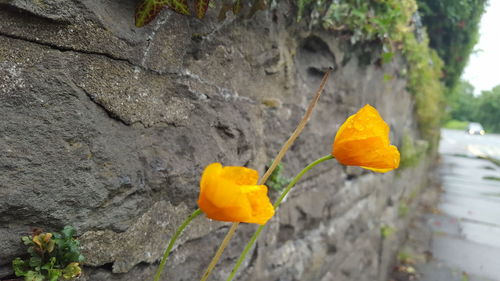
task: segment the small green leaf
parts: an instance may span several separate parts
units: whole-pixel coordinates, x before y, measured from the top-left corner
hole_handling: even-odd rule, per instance
[[[186,15],[190,15],[189,7],[187,3],[187,0],[165,0],[166,3],[169,8],[174,11],[180,14]]]
[[[394,57],[394,53],[392,52],[386,52],[382,54],[382,63],[384,63],[384,64],[392,61],[393,57]]]
[[[242,8],[242,5],[241,0],[236,0],[233,5],[232,11],[233,9],[233,14],[237,15],[241,12]]]
[[[54,250],[55,245],[55,241],[51,239],[46,245],[47,252],[50,253]]]
[[[265,184],[267,186],[272,190],[275,191],[279,192],[283,191],[286,187],[291,181],[291,180],[286,178],[281,175],[283,167],[282,163],[279,163],[269,177]],[[272,162],[267,165],[269,166],[273,163]]]
[[[29,236],[23,236],[21,239],[24,244],[25,245],[30,246],[34,244],[31,237]]]
[[[209,4],[210,0],[196,0],[196,6],[195,4],[196,10],[196,17],[200,19],[204,18],[204,17],[209,6]]]
[[[49,263],[47,263],[40,268],[42,269],[49,270],[53,268],[56,262],[56,257],[51,257]]]
[[[17,277],[26,276],[27,273],[26,268],[28,266],[26,262],[20,258],[18,257],[12,261],[12,265],[14,272]]]
[[[40,257],[36,256],[29,258],[29,266],[33,268],[40,267],[42,264],[42,259]]]
[[[387,82],[393,79],[394,77],[392,75],[388,74],[384,74],[383,79],[384,82]]]
[[[158,15],[165,5],[173,1],[165,0],[144,0],[136,7],[135,18],[135,27],[141,27],[146,25],[149,23]]]
[[[81,268],[80,268],[78,263],[74,262],[75,263],[71,263],[68,265],[62,270],[63,278],[67,279],[71,279],[76,277],[80,275],[81,273]]]
[[[75,228],[71,226],[65,226],[61,232],[64,236],[66,238],[73,238],[74,235],[75,237],[76,232]]]
[[[48,277],[49,281],[56,281],[60,278],[62,274],[62,270],[58,269],[49,269],[48,272]]]
[[[44,281],[45,277],[38,272],[34,271],[28,271],[26,275],[25,276],[25,281]]]

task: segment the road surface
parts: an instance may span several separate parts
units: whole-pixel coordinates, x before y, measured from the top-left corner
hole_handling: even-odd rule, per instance
[[[419,273],[419,279],[423,281],[500,281],[500,168],[494,162],[477,157],[492,157],[500,160],[500,135],[488,134],[484,136],[475,135],[471,136],[462,131],[443,129],[440,147],[441,161],[440,170],[443,192],[440,198],[436,213],[425,215],[426,225],[432,231],[431,252],[432,258],[430,262],[417,266]]]

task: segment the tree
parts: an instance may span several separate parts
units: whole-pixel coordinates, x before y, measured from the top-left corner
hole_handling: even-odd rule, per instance
[[[474,96],[474,88],[468,81],[460,80],[456,86],[449,93],[446,98],[449,109],[449,117],[452,119],[462,121],[474,121],[476,118],[477,99]]]
[[[480,122],[486,129],[488,131],[500,133],[500,84],[489,91],[483,91],[481,95],[477,99],[477,105],[475,114],[476,120]]]
[[[477,42],[479,38],[479,24],[481,17],[485,10],[487,0],[417,0],[424,25],[426,26],[430,39],[430,46],[436,50],[445,63],[443,80],[448,88],[454,88],[457,84],[474,46]]]

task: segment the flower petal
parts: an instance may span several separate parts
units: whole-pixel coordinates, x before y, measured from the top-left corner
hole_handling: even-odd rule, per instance
[[[255,170],[244,167],[232,166],[225,166],[227,167],[223,167],[223,170],[221,175],[222,177],[239,185],[256,185],[258,181],[259,176],[257,171]]]
[[[252,188],[247,188],[247,197],[251,206],[252,210],[252,218],[244,221],[248,223],[255,223],[263,225],[273,216],[275,212],[274,208],[269,199],[267,195],[268,189],[265,185],[258,185],[256,186],[252,186]]]
[[[256,185],[258,178],[258,172],[254,170],[243,167],[223,167],[218,162],[207,166],[203,173],[200,185],[200,192],[198,205],[209,218],[221,221],[254,223],[265,224],[274,214],[274,209],[267,195],[267,187],[264,185]]]
[[[332,154],[339,162],[345,165],[349,165],[358,166],[378,172],[386,172],[399,167],[400,156],[399,152],[395,146],[390,145],[389,134],[389,127],[378,113],[376,109],[369,105],[366,105],[355,114],[349,117],[343,125],[339,128],[334,141]]]

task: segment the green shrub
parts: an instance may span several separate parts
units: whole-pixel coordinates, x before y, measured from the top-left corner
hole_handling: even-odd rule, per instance
[[[461,130],[465,130],[467,127],[469,122],[465,121],[454,120],[454,119],[447,122],[442,126],[445,128],[450,129]]]

